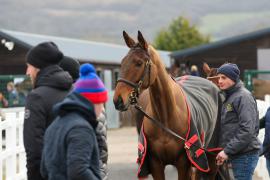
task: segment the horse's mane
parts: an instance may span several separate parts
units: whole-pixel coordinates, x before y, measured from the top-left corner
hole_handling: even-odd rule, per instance
[[[162,92],[158,92],[161,94],[161,93],[165,95],[163,96],[166,98],[164,103],[167,103],[165,104],[160,104],[165,107],[168,106],[167,108],[162,108],[162,111],[164,111],[162,114],[167,115],[171,115],[171,112],[174,112],[175,108],[177,107],[175,97],[173,93],[173,87],[171,82],[170,84],[169,80],[171,80],[171,78],[166,70],[165,66],[160,57],[158,52],[150,45],[149,44],[148,50],[152,61],[157,67],[157,75],[158,79],[163,86],[162,87]],[[158,104],[153,104],[153,106],[161,106]],[[160,114],[160,112],[155,112],[158,114]],[[158,109],[158,107],[153,108],[156,109]],[[165,111],[167,110],[169,110],[170,111]]]
[[[165,68],[165,66],[159,55],[159,54],[156,49],[152,46],[150,44],[148,48],[150,56],[152,60],[154,63],[155,64],[159,67],[159,71],[162,71],[162,74],[168,74]]]

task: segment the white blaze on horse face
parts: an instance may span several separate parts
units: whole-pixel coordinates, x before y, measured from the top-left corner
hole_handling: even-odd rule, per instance
[[[225,75],[221,74],[217,75],[220,77],[219,80],[219,84],[218,84],[220,89],[223,90],[225,90],[231,87],[236,83]]]

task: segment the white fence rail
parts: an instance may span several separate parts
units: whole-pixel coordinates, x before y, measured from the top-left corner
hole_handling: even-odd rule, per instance
[[[23,144],[23,124],[24,108],[11,108],[7,109],[1,109],[2,119],[0,116],[0,131],[1,129],[0,138],[0,178],[4,180],[26,180],[26,165],[25,152]]]
[[[2,120],[0,115],[0,131],[1,129],[0,138],[0,179],[5,180],[26,180],[26,163],[25,152],[23,144],[23,124],[24,108],[10,108],[6,109],[0,109],[0,113],[4,116]],[[269,177],[266,167],[265,157],[260,157],[258,164],[255,171],[256,176],[263,180],[267,180]],[[267,109],[270,105],[270,96],[266,96],[265,101],[258,100],[258,106],[260,117],[264,116]],[[263,141],[264,135],[264,129],[260,131],[259,137],[261,141]]]
[[[261,157],[260,157],[256,168],[255,170],[255,174],[262,180],[268,180],[270,179],[266,166],[266,160],[264,156],[263,156]],[[267,110],[270,105],[270,95],[266,95],[264,101],[260,100],[257,100],[257,102],[259,113],[259,117],[262,118],[265,114]],[[261,142],[263,142],[264,139],[265,129],[261,129],[258,136]]]

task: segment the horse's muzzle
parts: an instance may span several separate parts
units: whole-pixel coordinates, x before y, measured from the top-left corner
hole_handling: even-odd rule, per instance
[[[114,104],[116,109],[120,111],[126,111],[128,109],[128,105],[125,105],[121,96],[118,96],[117,100],[115,101],[114,99]]]

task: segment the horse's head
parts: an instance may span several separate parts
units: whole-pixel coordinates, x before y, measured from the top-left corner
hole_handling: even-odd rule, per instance
[[[218,77],[217,75],[217,68],[210,68],[208,64],[207,63],[203,63],[203,70],[205,73],[207,77],[207,79],[211,81],[218,86],[219,75]]]
[[[120,77],[117,81],[113,100],[115,105],[115,108],[121,111],[127,110],[129,105],[135,103],[141,92],[149,87],[153,83],[155,78],[157,75],[155,64],[153,61],[153,55],[151,49],[152,48],[145,40],[140,31],[138,31],[138,40],[137,44],[124,30],[123,34],[126,44],[130,49],[126,56],[123,59],[121,63],[120,73]]]
[[[207,77],[212,77],[217,75],[217,68],[210,68],[208,64],[207,63],[203,63],[203,70],[205,73]]]

